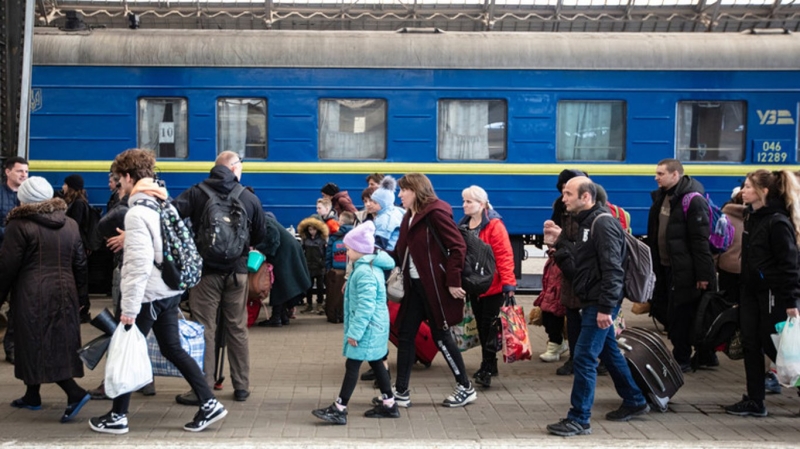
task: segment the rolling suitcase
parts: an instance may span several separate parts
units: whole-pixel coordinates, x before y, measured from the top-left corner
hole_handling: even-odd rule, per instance
[[[415,338],[415,345],[417,361],[421,362],[426,368],[430,366],[438,351],[429,326],[427,322],[423,321]],[[396,324],[396,320],[400,307],[399,303],[388,301],[388,305],[390,318],[390,340],[397,348],[399,341],[399,328]]]
[[[342,290],[345,280],[345,270],[331,269],[325,274],[325,285],[327,296],[325,304],[325,312],[328,322],[333,323],[343,323],[343,306],[344,296]]]
[[[623,330],[617,339],[618,345],[627,361],[634,379],[651,405],[660,412],[666,412],[670,398],[675,394],[684,383],[683,374],[679,366],[659,335],[651,330],[634,327]]]

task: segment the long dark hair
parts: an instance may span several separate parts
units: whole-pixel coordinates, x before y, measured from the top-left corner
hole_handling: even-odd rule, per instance
[[[414,212],[421,212],[429,204],[438,199],[431,183],[428,177],[421,173],[409,173],[399,179],[398,184],[401,189],[414,191],[416,198],[413,206]]]

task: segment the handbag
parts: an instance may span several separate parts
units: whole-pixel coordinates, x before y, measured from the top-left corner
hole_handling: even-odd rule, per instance
[[[203,325],[192,321],[188,321],[182,315],[178,322],[178,327],[181,346],[192,358],[198,365],[203,372],[204,354],[205,348],[204,329]],[[151,330],[148,334],[147,339],[147,348],[150,361],[152,365],[152,374],[156,376],[179,377],[184,377],[174,364],[165,358],[161,352],[155,336]]]
[[[394,267],[391,272],[386,282],[386,291],[387,297],[390,301],[398,303],[401,302],[404,296],[404,278],[403,271],[405,267],[408,256],[408,248],[407,246],[402,265],[399,267]]]
[[[504,305],[500,309],[499,317],[502,325],[502,334],[503,358],[505,363],[511,363],[521,360],[531,360],[531,346],[529,338],[527,326],[524,315],[523,308],[517,305],[514,297],[507,296]]]
[[[460,323],[451,327],[450,329],[455,342],[461,352],[463,352],[480,345],[476,318],[474,315],[471,305],[471,301],[466,301],[464,309],[464,318]]]

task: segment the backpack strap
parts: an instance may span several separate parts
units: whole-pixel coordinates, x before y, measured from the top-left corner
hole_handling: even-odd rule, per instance
[[[203,182],[201,182],[196,185],[209,197],[209,200],[219,196],[219,193],[218,193]]]
[[[603,212],[605,213],[598,214],[592,222],[590,228],[590,235],[592,235],[594,230],[595,224],[600,217],[605,216],[611,217],[613,220],[614,216],[610,213]]]
[[[690,206],[692,199],[698,196],[703,196],[698,192],[689,192],[682,197],[682,208],[684,213],[684,217],[688,214],[688,210]]]
[[[161,215],[162,209],[161,205],[156,200],[148,199],[139,199],[134,202],[134,206],[143,206],[148,208],[158,213],[159,215],[159,219],[161,222]],[[163,270],[163,264],[164,263],[160,264],[153,260],[153,264],[155,265],[158,270]],[[162,230],[162,245],[163,243],[163,228]]]

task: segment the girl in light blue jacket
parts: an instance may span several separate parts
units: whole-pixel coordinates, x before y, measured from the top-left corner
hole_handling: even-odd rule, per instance
[[[355,265],[345,288],[344,299],[344,331],[343,354],[346,358],[346,370],[339,396],[335,402],[330,406],[312,411],[313,415],[330,423],[344,425],[347,421],[347,404],[357,384],[359,369],[363,361],[367,361],[375,373],[382,396],[373,400],[374,408],[364,412],[367,418],[399,418],[400,414],[392,392],[389,375],[381,360],[385,354],[389,335],[389,316],[386,301],[385,281],[383,270],[391,270],[394,266],[394,261],[389,255],[381,251],[373,255],[375,244],[375,227],[372,222],[366,222],[346,234],[344,238],[348,258]]]

